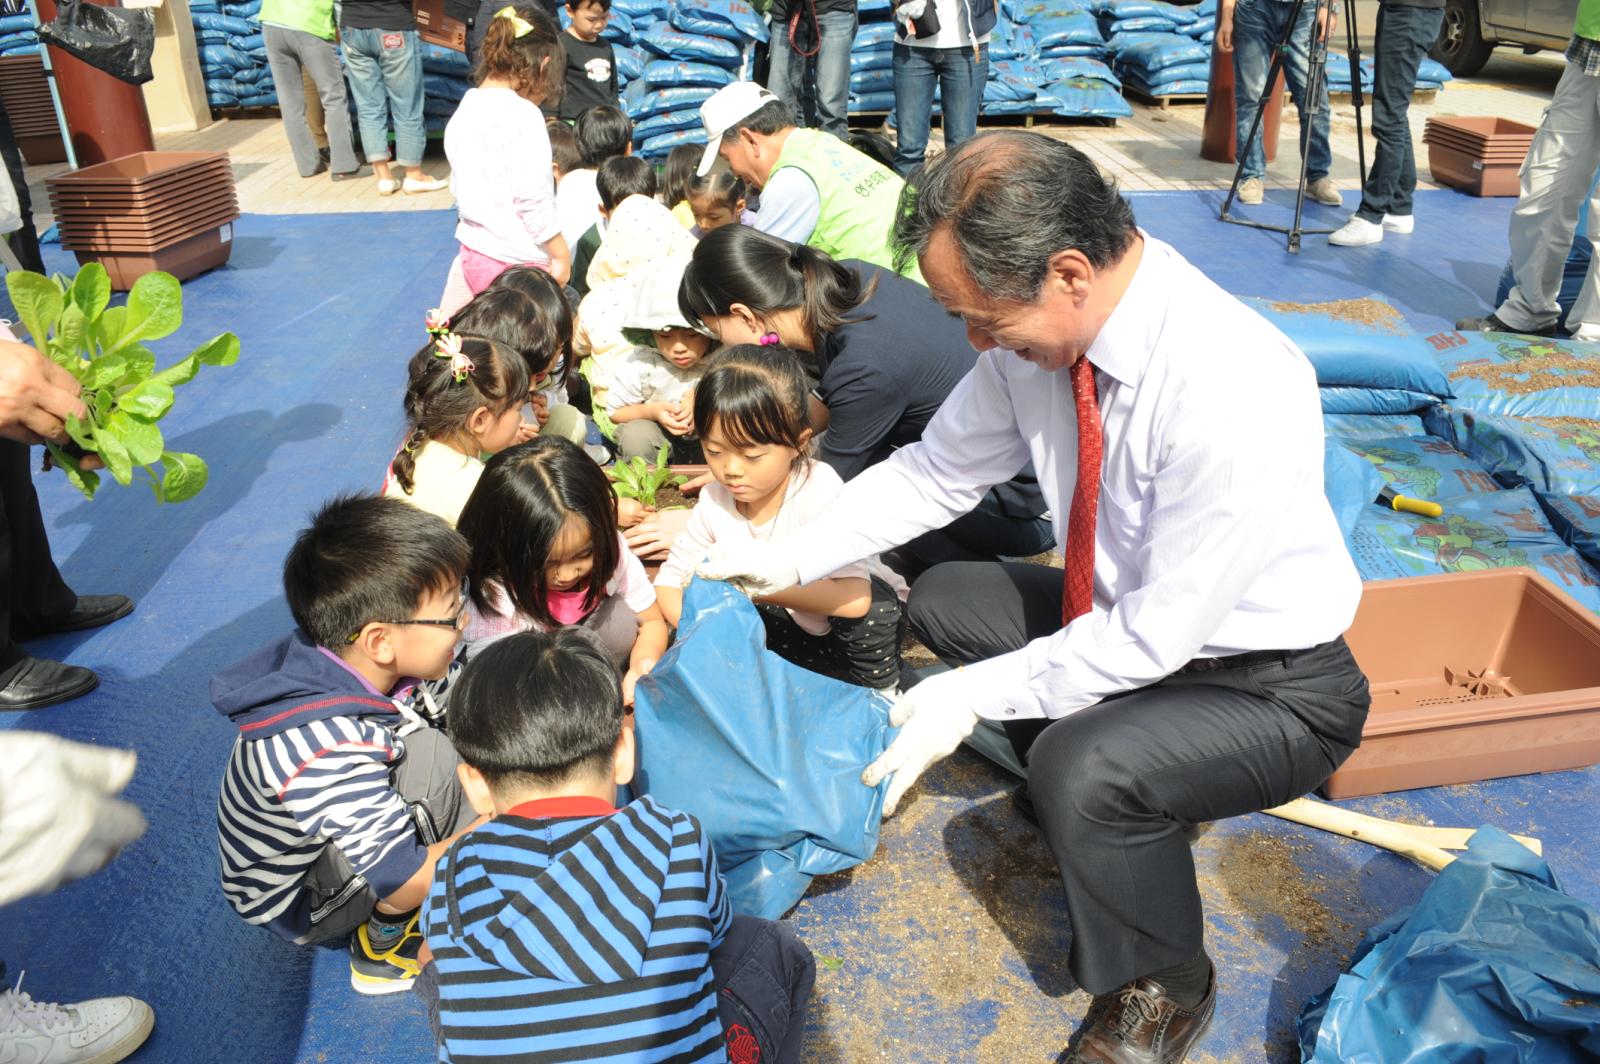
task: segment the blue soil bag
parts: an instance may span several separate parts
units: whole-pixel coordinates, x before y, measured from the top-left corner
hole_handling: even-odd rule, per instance
[[[872,70],[892,68],[893,58],[892,46],[880,48],[876,47],[868,50],[853,50],[850,56],[850,70],[852,74]]]
[[[1431,429],[1448,439],[1508,487],[1527,485],[1537,490],[1569,494],[1600,494],[1600,419],[1600,409],[1591,412],[1595,417],[1539,417],[1523,418],[1478,413],[1442,406],[1431,412],[1427,419]]]
[[[1480,412],[1529,417],[1569,417],[1592,418],[1600,407],[1600,344],[1511,334],[1446,332],[1425,338],[1444,370],[1456,399],[1456,406]]]
[[[704,63],[663,60],[657,59],[646,64],[643,69],[643,77],[651,88],[661,88],[681,86],[703,86],[718,87],[731,83],[734,79],[733,73],[725,68]]]
[[[1148,73],[1172,66],[1209,61],[1209,50],[1189,37],[1173,34],[1134,34],[1112,36],[1107,46],[1118,55],[1119,74],[1123,72],[1123,68]]]
[[[244,36],[259,32],[259,26],[245,19],[223,14],[203,12],[196,12],[191,15],[193,24],[198,28],[220,31],[235,36]]]
[[[1102,81],[1114,88],[1121,88],[1121,82],[1107,65],[1100,60],[1086,57],[1066,57],[1039,61],[1039,65],[1043,71],[1045,84],[1076,79],[1092,79]]]
[[[423,72],[445,76],[465,78],[470,77],[471,64],[464,53],[427,42],[421,42]]]
[[[632,20],[642,16],[652,16],[658,19],[668,18],[671,6],[668,0],[613,0],[612,9],[628,15]]]
[[[851,93],[861,95],[885,92],[893,93],[893,71],[889,69],[878,69],[852,73],[849,77],[849,88]]]
[[[1421,436],[1430,434],[1423,418],[1415,415],[1373,415],[1325,414],[1323,418],[1325,435],[1331,439],[1354,440],[1379,439],[1404,436]]]
[[[1342,446],[1371,464],[1385,484],[1401,495],[1428,500],[1480,492],[1499,492],[1503,486],[1477,463],[1446,441],[1432,436],[1401,436],[1340,441]],[[1368,501],[1377,496],[1374,491]]]
[[[1195,7],[1179,6],[1158,0],[1102,0],[1098,7],[1099,13],[1115,20],[1149,17],[1164,18],[1178,25],[1187,25],[1197,21],[1200,16]]]
[[[1144,75],[1139,78],[1147,88],[1154,90],[1164,90],[1167,86],[1182,82],[1191,84],[1199,82],[1204,87],[1209,76],[1209,63],[1186,63],[1162,68]]]
[[[634,139],[642,143],[658,135],[691,128],[701,128],[702,124],[698,108],[690,108],[683,110],[657,114],[641,121],[634,126]]]
[[[250,68],[257,65],[255,61],[249,54],[226,45],[204,45],[199,50],[202,67],[207,70],[236,70]]]
[[[754,607],[728,584],[695,579],[686,590],[678,641],[638,685],[635,705],[640,764],[634,787],[668,806],[694,814],[709,836],[737,912],[776,919],[803,896],[813,876],[841,871],[871,857],[877,842],[884,787],[867,788],[858,780],[862,770],[884,750],[889,739],[888,702],[882,695],[802,670],[765,649],[765,628]]]
[[[879,48],[889,48],[894,40],[895,32],[893,23],[880,23],[860,26],[853,43],[853,51],[863,51]]]
[[[1329,990],[1309,1001],[1297,1021],[1302,1057],[1307,1064],[1380,1061],[1384,1064],[1577,1064],[1600,1055],[1600,911],[1564,893],[1546,863],[1498,829],[1483,826],[1469,840],[1469,851],[1441,871],[1414,908],[1372,927],[1354,953],[1349,970]]]
[[[655,158],[667,155],[672,149],[681,145],[703,145],[706,141],[706,135],[703,126],[697,126],[657,135],[643,141],[639,147],[638,152],[642,157]]]
[[[693,35],[676,30],[666,23],[656,23],[638,37],[636,43],[653,53],[664,58],[698,62],[707,62],[731,68],[739,66],[742,56],[740,47],[730,41]]]
[[[624,83],[636,80],[644,76],[647,60],[642,50],[633,48],[615,47],[614,52],[619,80]]]
[[[1104,41],[1098,22],[1087,14],[1077,13],[1036,20],[1029,24],[1036,47],[1041,50],[1062,45],[1102,45]]]
[[[765,22],[755,10],[741,0],[679,0],[670,7],[669,19],[674,27],[686,32],[727,39],[736,42],[751,41],[766,42],[769,35]]]
[[[1336,440],[1328,439],[1325,443],[1324,478],[1324,491],[1336,518],[1342,537],[1348,540],[1357,526],[1366,507],[1376,499],[1384,484],[1383,479],[1377,468]]]
[[[438,99],[459,103],[471,86],[468,82],[458,78],[444,77],[425,73],[423,78],[424,96],[428,99]]]
[[[1045,95],[1060,101],[1055,113],[1066,116],[1100,117],[1113,119],[1130,117],[1133,109],[1115,88],[1097,78],[1074,78],[1050,83],[1044,91]]]
[[[862,113],[887,112],[893,118],[896,105],[895,97],[893,91],[881,91],[851,96],[850,109],[851,113]],[[938,106],[936,102],[934,113],[938,113]]]
[[[1120,33],[1150,32],[1155,33],[1180,33],[1182,29],[1175,23],[1163,17],[1139,17],[1113,21],[1104,23],[1104,32],[1107,37]]]
[[[0,34],[5,34],[19,32],[29,32],[35,30],[35,22],[30,14],[17,14],[0,17]]]
[[[682,86],[640,93],[636,101],[631,99],[635,86],[643,88],[646,83],[640,82],[630,86],[628,91],[623,94],[625,109],[631,118],[636,122],[653,115],[674,111],[696,108],[717,90],[707,87]]]

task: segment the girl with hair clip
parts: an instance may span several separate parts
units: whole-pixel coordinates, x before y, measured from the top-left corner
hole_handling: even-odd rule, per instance
[[[470,620],[464,637],[470,653],[485,643],[519,632],[580,624],[596,632],[623,676],[624,699],[631,705],[637,678],[649,672],[668,645],[669,630],[643,565],[626,549],[617,530],[617,499],[604,473],[577,445],[559,438],[540,437],[492,456],[457,525],[472,547]]]
[[[528,399],[529,379],[526,360],[512,348],[481,337],[458,335],[435,325],[434,339],[411,359],[404,405],[408,427],[406,439],[390,464],[383,494],[396,496],[454,525],[484,469],[480,455],[496,453],[514,444],[523,432],[521,409]]]
[[[690,324],[704,327],[726,344],[779,342],[799,353],[816,386],[812,425],[822,435],[817,456],[847,482],[905,444],[916,441],[944,401],[973,368],[978,357],[961,322],[947,314],[921,284],[859,260],[839,262],[813,247],[793,244],[747,226],[726,226],[707,234],[695,248],[680,289],[680,306]],[[939,562],[1028,556],[1051,549],[1054,539],[1044,500],[1030,466],[1011,481],[990,490],[972,513],[885,556],[909,580]],[[668,515],[658,515],[629,533],[636,550],[656,549],[674,530],[663,525]]]
[[[462,331],[504,342],[521,351],[529,365],[531,402],[537,419],[538,434],[561,436],[582,444],[587,437],[587,425],[581,412],[567,401],[573,316],[563,287],[542,270],[525,267],[508,268],[456,318],[455,327]],[[475,312],[480,302],[492,299],[495,311]]]
[[[690,189],[696,177],[696,171],[703,153],[700,147],[693,145],[679,145],[669,152],[665,163],[661,199],[662,203],[669,208],[673,216],[687,229],[692,229],[695,221],[689,201]]]
[[[694,394],[694,419],[714,482],[704,487],[686,528],[656,578],[657,592],[666,621],[676,626],[681,614],[683,589],[713,544],[780,538],[793,534],[828,506],[844,485],[833,470],[806,457],[812,434],[808,409],[808,382],[796,353],[779,346],[740,345],[716,356]],[[768,649],[798,666],[859,686],[886,689],[898,686],[900,651],[904,628],[901,598],[905,585],[882,563],[872,560],[849,565],[830,576],[755,602],[767,629]]]
[[[703,176],[695,177],[688,188],[688,201],[695,224],[691,231],[697,238],[729,225],[752,225],[755,215],[747,209],[747,191],[743,180],[726,168],[718,168]]]
[[[570,252],[562,235],[556,207],[550,143],[541,107],[560,102],[566,62],[555,23],[544,12],[524,5],[507,5],[491,18],[474,70],[475,87],[467,91],[447,125],[444,138],[459,215],[456,237],[461,245],[440,303],[442,312],[449,317],[509,266],[524,264],[543,269],[564,284],[570,273]]]

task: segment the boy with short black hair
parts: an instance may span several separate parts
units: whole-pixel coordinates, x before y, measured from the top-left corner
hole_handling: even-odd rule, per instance
[[[417,909],[427,893],[436,860],[460,833],[477,822],[457,782],[455,749],[436,725],[443,714],[418,684],[447,677],[462,630],[469,546],[444,520],[395,498],[344,496],[327,503],[300,534],[285,561],[283,585],[297,629],[213,677],[210,694],[217,710],[240,728],[222,783],[218,806],[221,882],[225,898],[244,919],[298,944],[320,943],[350,933],[351,985],[365,995],[409,989],[418,967]]]
[[[462,758],[461,783],[474,807],[494,818],[456,843],[443,857],[426,905],[425,928],[432,959],[417,987],[430,1006],[442,1060],[457,1059],[688,1061],[798,1061],[814,970],[811,953],[786,924],[732,914],[713,852],[696,819],[642,796],[618,811],[612,799],[634,773],[634,730],[626,726],[618,674],[594,634],[578,625],[506,637],[480,652],[462,674],[452,696],[452,726]]]
[[[599,219],[598,168],[608,159],[632,154],[632,121],[619,108],[612,106],[591,107],[579,116],[573,132],[580,161],[578,167],[565,173],[556,188],[557,216],[569,249],[575,249],[579,240]],[[574,268],[573,277],[580,276]]]
[[[568,121],[576,120],[584,111],[594,107],[617,104],[619,100],[618,80],[613,45],[599,39],[609,21],[611,0],[569,0],[566,6],[570,23],[561,38],[566,57],[565,90],[559,109],[559,117]]]
[[[596,188],[599,199],[599,219],[582,236],[574,246],[570,284],[582,298],[590,290],[587,281],[588,268],[604,239],[606,222],[619,204],[632,195],[655,197],[657,186],[655,169],[644,160],[630,155],[609,158],[600,164],[596,177]]]

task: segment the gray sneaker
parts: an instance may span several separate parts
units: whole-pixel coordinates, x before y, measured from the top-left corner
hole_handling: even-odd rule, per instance
[[[1262,180],[1258,178],[1248,178],[1241,182],[1238,192],[1238,198],[1241,203],[1249,205],[1262,204],[1264,197],[1264,185]]]
[[[1332,206],[1342,206],[1342,195],[1333,179],[1326,175],[1308,183],[1306,190],[1307,197],[1321,204]]]
[[[1536,336],[1550,338],[1556,337],[1556,328],[1553,324],[1541,329],[1517,330],[1492,313],[1484,317],[1463,319],[1455,321],[1455,329],[1460,332],[1490,332]]]

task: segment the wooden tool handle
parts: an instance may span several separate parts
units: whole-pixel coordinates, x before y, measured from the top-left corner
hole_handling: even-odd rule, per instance
[[[1384,848],[1410,858],[1436,871],[1442,869],[1456,858],[1439,847],[1424,842],[1409,825],[1366,816],[1323,803],[1301,798],[1271,809],[1264,810],[1267,814]]]

